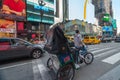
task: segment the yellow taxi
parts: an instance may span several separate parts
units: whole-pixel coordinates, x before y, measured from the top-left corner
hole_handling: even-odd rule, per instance
[[[99,44],[101,42],[100,39],[99,39],[95,36],[85,36],[83,40],[84,43],[87,44]]]
[[[66,38],[71,41],[74,41],[74,36],[70,35],[65,35]]]

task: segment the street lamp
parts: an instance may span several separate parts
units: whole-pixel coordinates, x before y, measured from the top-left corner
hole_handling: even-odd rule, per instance
[[[38,3],[40,7],[41,5],[40,13],[40,17],[41,21],[40,19],[40,25],[43,25],[42,24],[42,19],[44,11],[42,7],[46,5],[46,3],[42,0],[38,0]],[[39,27],[39,41],[40,39],[40,26]]]

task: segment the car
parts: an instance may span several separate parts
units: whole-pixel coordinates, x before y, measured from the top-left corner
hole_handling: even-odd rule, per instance
[[[113,40],[112,36],[104,36],[101,38],[101,42],[111,42]]]
[[[66,38],[71,41],[74,41],[74,36],[72,35],[65,35]]]
[[[99,39],[95,36],[85,36],[83,40],[84,43],[87,44],[99,44],[101,42],[100,39]]]
[[[2,60],[14,58],[26,56],[28,56],[36,59],[41,57],[45,51],[44,51],[42,46],[35,44],[33,44],[29,42],[19,38],[0,38],[0,60]]]
[[[113,40],[116,42],[120,42],[120,37],[117,37]]]

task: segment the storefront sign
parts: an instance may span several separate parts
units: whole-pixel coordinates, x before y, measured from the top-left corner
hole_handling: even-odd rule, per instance
[[[12,33],[15,33],[15,29],[10,29],[0,28],[0,32]]]
[[[50,10],[46,7],[37,5],[34,5],[34,8],[39,10],[43,10],[48,12]]]

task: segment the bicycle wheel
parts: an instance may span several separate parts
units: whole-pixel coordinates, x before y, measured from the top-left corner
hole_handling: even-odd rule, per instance
[[[88,52],[86,52],[88,53],[84,55],[84,61],[86,65],[87,63],[87,65],[92,63],[94,58],[94,55],[92,53]]]
[[[50,69],[52,69],[54,65],[53,62],[53,61],[50,57],[47,61],[47,67]]]
[[[75,70],[72,64],[69,64],[65,66],[60,68],[57,73],[57,80],[73,80],[75,72]]]

